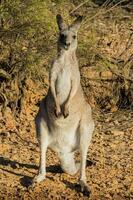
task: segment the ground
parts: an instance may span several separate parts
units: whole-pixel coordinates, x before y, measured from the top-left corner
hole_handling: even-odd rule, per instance
[[[90,197],[80,192],[80,188],[78,184],[78,174],[71,176],[62,172],[61,170],[59,161],[57,155],[48,149],[47,156],[47,179],[33,188],[28,187],[30,184],[32,179],[37,173],[39,162],[39,149],[36,137],[34,123],[34,118],[38,109],[38,102],[46,93],[46,89],[42,90],[35,86],[33,82],[29,79],[29,87],[26,92],[25,97],[25,103],[22,111],[20,115],[14,118],[9,108],[7,108],[4,117],[1,116],[0,127],[1,132],[0,135],[1,144],[0,149],[0,199],[23,199],[28,200],[39,199],[37,200],[46,199],[79,199],[102,200],[129,200],[133,199],[133,170],[132,172],[133,164],[133,156],[132,152],[133,148],[133,111],[129,110],[118,110],[114,112],[103,112],[94,107],[93,110],[93,117],[95,121],[95,129],[92,141],[88,151],[86,172],[87,174],[87,182],[91,189]],[[77,154],[77,159],[79,158]]]

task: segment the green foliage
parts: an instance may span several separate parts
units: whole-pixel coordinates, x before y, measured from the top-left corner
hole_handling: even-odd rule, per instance
[[[106,71],[110,68],[114,70],[120,69],[120,71],[127,61],[130,61],[131,53],[130,49],[131,45],[130,42],[132,35],[130,34],[132,25],[132,17],[130,11],[127,15],[127,11],[121,8],[115,9],[108,12],[106,7],[100,9],[98,5],[95,4],[93,0],[88,1],[86,4],[82,5],[83,1],[73,0],[26,0],[28,1],[20,0],[1,0],[0,3],[0,74],[0,104],[1,100],[6,102],[5,105],[14,100],[8,98],[8,93],[12,94],[16,89],[11,88],[16,82],[20,91],[16,94],[17,98],[14,102],[18,101],[18,97],[22,95],[22,88],[24,88],[24,83],[26,79],[30,74],[32,79],[39,80],[43,80],[44,68],[49,68],[51,61],[56,54],[57,27],[55,17],[57,13],[63,14],[62,15],[67,22],[75,20],[68,15],[76,6],[81,5],[74,14],[80,14],[85,16],[84,20],[79,32],[78,58],[80,63],[80,67],[94,67],[97,73]],[[125,73],[122,77],[120,72],[119,80],[124,79]],[[118,2],[114,0],[111,2],[110,6]],[[130,73],[128,73],[125,78],[129,78]],[[130,66],[128,72],[132,71]],[[100,3],[105,1],[96,1]],[[120,65],[118,64],[120,59]]]
[[[83,33],[82,32],[81,30],[79,45],[79,50],[80,60],[81,66],[84,65],[90,64],[89,65],[93,64],[96,56],[99,52],[98,53],[97,44],[98,40],[97,33],[95,27],[91,27],[89,30]]]
[[[5,0],[0,2],[0,48],[1,52],[0,57],[0,104],[2,104],[2,112],[4,113],[6,106],[11,107],[14,111],[19,109],[20,112],[21,108],[21,101],[23,98],[25,85],[25,81],[30,75],[34,79],[41,77],[44,64],[47,62],[47,57],[50,57],[52,46],[53,34],[56,30],[55,17],[51,7],[51,1],[49,0],[44,1],[40,0],[30,0],[26,1],[20,0]]]
[[[44,54],[51,46],[45,43],[51,42],[47,40],[52,33],[53,29],[55,29],[54,17],[48,6],[50,3],[50,1],[32,0],[25,1],[19,0],[9,0],[7,1],[2,1],[0,5],[1,20],[0,33],[1,43],[2,55],[4,55],[0,57],[0,62],[2,63],[6,62],[7,66],[3,64],[4,69],[10,71],[14,68],[18,70],[26,68],[27,70],[34,65],[39,64]]]

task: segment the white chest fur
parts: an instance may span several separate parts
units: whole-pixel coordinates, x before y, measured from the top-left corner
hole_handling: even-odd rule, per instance
[[[60,105],[66,101],[69,95],[71,87],[71,74],[70,67],[68,66],[64,66],[59,72],[57,77],[56,84],[56,91],[59,97],[59,99]]]

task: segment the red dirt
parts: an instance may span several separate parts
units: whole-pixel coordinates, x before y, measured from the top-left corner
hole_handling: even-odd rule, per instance
[[[25,97],[24,106],[19,118],[14,119],[9,108],[7,108],[4,118],[0,117],[1,142],[0,153],[1,151],[0,160],[0,199],[26,199],[24,200],[33,199],[88,199],[88,197],[80,192],[79,187],[77,183],[78,179],[78,174],[74,176],[71,176],[62,172],[60,168],[60,164],[56,154],[48,149],[47,156],[47,179],[33,188],[29,189],[28,188],[32,179],[37,173],[39,161],[39,149],[35,133],[34,120],[34,116],[36,115],[38,108],[37,103],[46,93],[45,89],[40,89],[40,86],[36,86],[30,79],[28,83],[29,86],[26,92]],[[118,111],[111,113],[102,113],[94,108],[93,111],[93,118],[94,116],[96,126],[91,145],[88,152],[86,174],[87,172],[87,182],[91,189],[91,193],[89,199],[94,200],[129,200],[133,199],[133,156],[132,152],[133,148],[133,111]]]

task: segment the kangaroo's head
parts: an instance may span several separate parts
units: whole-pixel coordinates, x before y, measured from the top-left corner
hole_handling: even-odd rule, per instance
[[[59,31],[59,36],[58,45],[59,49],[63,49],[67,51],[68,50],[75,50],[77,47],[77,34],[78,30],[80,27],[81,21],[82,23],[82,18],[81,16],[77,17],[77,19],[70,25],[66,25],[64,22],[62,17],[60,16],[62,15],[57,15],[56,17],[58,26],[60,33]]]

